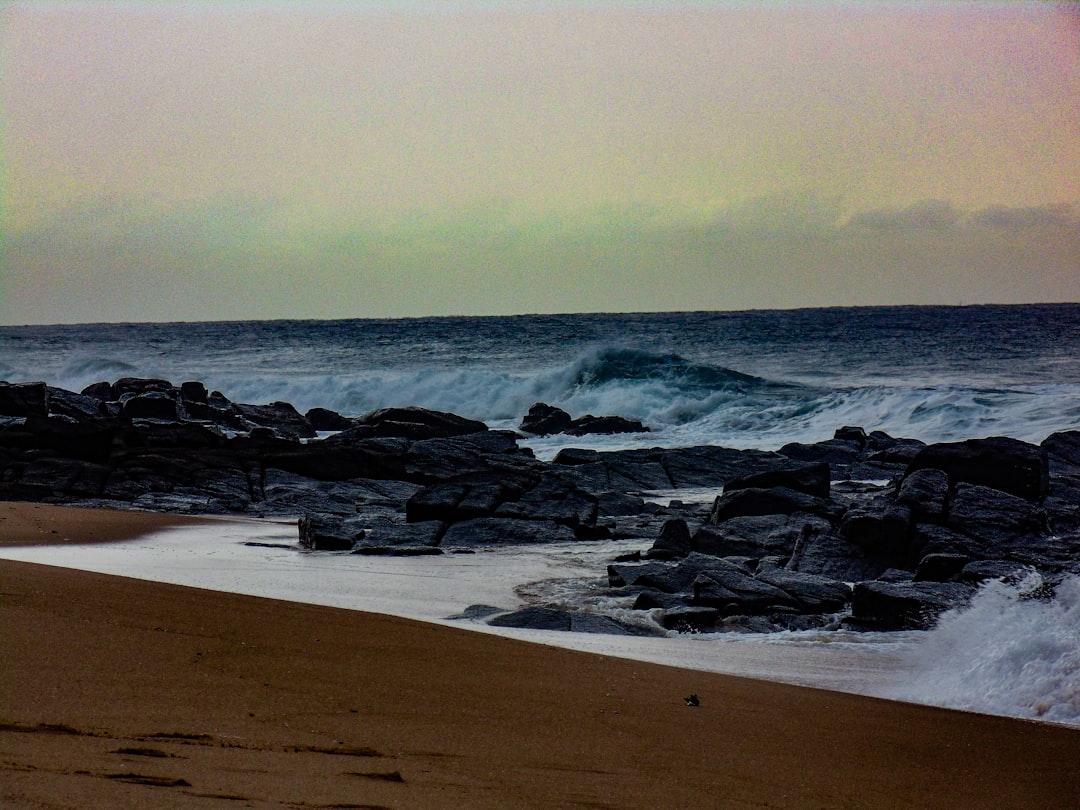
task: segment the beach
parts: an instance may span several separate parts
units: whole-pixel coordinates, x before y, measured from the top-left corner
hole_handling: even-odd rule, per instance
[[[3,560],[0,637],[5,662],[0,673],[0,741],[4,773],[0,798],[9,807],[585,807],[1064,807],[1076,799],[1080,731],[1061,726],[939,709],[600,656],[377,614],[278,601]],[[2,543],[125,540],[180,517],[7,503],[0,506]]]

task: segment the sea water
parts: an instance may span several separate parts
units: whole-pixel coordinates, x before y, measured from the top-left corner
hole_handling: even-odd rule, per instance
[[[843,424],[933,442],[1002,434],[1037,443],[1055,431],[1080,429],[1080,304],[1016,306],[863,308],[758,312],[710,312],[328,321],[277,321],[0,327],[0,380],[41,381],[72,390],[126,376],[202,381],[235,401],[259,404],[282,399],[303,410],[321,405],[354,416],[380,407],[417,405],[460,413],[498,428],[514,428],[533,403],[544,400],[576,416],[589,413],[642,419],[649,434],[525,440],[541,459],[568,445],[604,448],[709,444],[775,449],[788,442],[826,440]],[[1080,582],[1063,582],[1054,601],[1026,598],[1021,586],[986,584],[968,608],[947,614],[931,632],[894,634],[784,633],[750,637],[710,634],[635,641],[617,637],[564,640],[597,651],[798,682],[813,675],[815,685],[968,709],[1080,724]],[[190,584],[241,590],[255,577],[263,595],[306,600],[302,571],[350,570],[358,557],[243,552],[235,566],[223,566],[224,549],[205,546],[187,568],[179,565],[173,548],[158,554],[158,570],[216,571],[228,581],[208,586],[204,574],[192,574]],[[519,603],[582,592],[583,565],[595,546],[539,561],[502,550],[482,557]],[[471,582],[467,569],[436,559],[395,561],[379,575],[400,587],[363,608],[403,612],[404,594],[429,588],[432,582]],[[92,552],[65,547],[64,559],[77,567]],[[292,573],[267,579],[271,556]],[[150,562],[133,574],[156,578]]]
[[[849,424],[931,442],[1001,434],[1038,442],[1054,431],[1080,427],[1080,304],[1020,306],[855,308],[784,311],[620,314],[328,321],[277,321],[0,327],[0,380],[45,382],[72,390],[126,376],[202,381],[235,401],[257,404],[286,400],[302,411],[318,406],[355,416],[380,407],[415,405],[454,412],[502,428],[515,428],[531,405],[542,400],[572,414],[617,415],[643,420],[651,433],[574,439],[575,445],[598,447],[719,445],[773,449],[789,442],[829,439],[837,427]],[[541,458],[553,455],[565,438],[529,441]]]

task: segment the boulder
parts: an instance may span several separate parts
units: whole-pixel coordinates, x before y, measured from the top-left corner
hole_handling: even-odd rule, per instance
[[[654,559],[671,559],[685,556],[692,551],[692,540],[688,526],[685,520],[680,517],[666,521],[647,556]]]
[[[1018,546],[1038,545],[1037,539],[1047,535],[1045,514],[1025,498],[1008,494],[998,488],[960,483],[950,505],[947,527],[975,541],[974,558],[993,559],[1008,556],[1003,553]]]
[[[649,432],[650,429],[637,420],[628,419],[620,416],[594,416],[590,414],[573,420],[570,425],[564,432],[570,435],[580,436],[595,434],[616,434]]]
[[[926,581],[945,582],[955,579],[970,561],[966,555],[958,554],[946,554],[936,553],[926,555],[920,560],[913,578],[914,581]]]
[[[362,523],[356,519],[344,519],[332,516],[307,514],[298,520],[299,543],[302,547],[313,550],[329,550],[334,551],[351,550],[363,531]]]
[[[542,402],[537,402],[531,407],[519,426],[521,431],[535,435],[543,436],[565,432],[570,428],[572,420],[570,414],[561,409]]]
[[[996,489],[1037,503],[1047,494],[1049,487],[1048,451],[1044,448],[1008,437],[992,437],[984,439],[972,439],[959,442],[932,444],[920,450],[908,467],[907,474],[927,468],[945,471],[953,488],[961,482]]]
[[[454,414],[417,407],[415,406],[385,408],[370,412],[357,420],[357,424],[369,427],[374,437],[398,437],[416,440],[454,437],[483,432],[488,430],[486,424]]]
[[[826,462],[819,462],[761,472],[727,481],[724,486],[725,493],[743,489],[753,488],[768,489],[782,487],[816,497],[826,499],[830,496],[830,465]]]
[[[448,527],[441,541],[441,548],[468,548],[484,546],[498,546],[536,544],[573,541],[575,537],[573,532],[567,527],[548,520],[525,520],[506,518],[479,518],[455,523]]]
[[[831,511],[829,504],[825,499],[813,496],[784,487],[777,487],[768,489],[754,488],[739,489],[725,493],[716,499],[709,519],[711,524],[719,524],[731,519],[739,517],[771,515],[791,515],[797,512],[824,515]]]
[[[897,502],[910,509],[912,518],[918,522],[928,521],[940,523],[944,521],[945,517],[949,487],[948,475],[943,470],[928,468],[913,470],[902,479],[897,494]]]
[[[972,587],[959,583],[919,582],[897,583],[870,581],[856,583],[853,589],[851,614],[852,624],[870,629],[890,630],[909,629],[924,629],[933,625],[941,613],[948,609],[965,605],[973,593]]]
[[[177,395],[171,391],[151,391],[124,397],[121,401],[120,415],[127,420],[142,419],[154,419],[175,422],[187,420],[187,415]]]
[[[350,429],[355,425],[354,421],[343,416],[338,412],[324,408],[317,407],[308,410],[305,414],[307,420],[316,431],[340,431]]]
[[[847,540],[874,555],[899,562],[906,561],[910,544],[911,510],[906,506],[883,499],[879,499],[862,506],[850,508],[843,516],[840,526],[841,535]]]
[[[274,402],[267,405],[234,404],[234,408],[245,420],[253,425],[269,428],[279,435],[287,437],[304,438],[314,438],[317,434],[310,422],[289,403],[283,402]]]

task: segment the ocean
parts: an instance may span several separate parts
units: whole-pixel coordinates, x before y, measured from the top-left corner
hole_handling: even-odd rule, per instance
[[[775,450],[787,442],[828,440],[844,424],[930,442],[1003,435],[1037,443],[1056,431],[1080,429],[1080,304],[1011,306],[846,308],[781,311],[552,315],[374,320],[111,324],[0,327],[0,378],[12,382],[37,381],[77,391],[91,383],[131,376],[200,381],[240,403],[292,402],[301,412],[320,405],[354,417],[380,407],[419,405],[482,420],[495,428],[515,428],[533,403],[543,400],[572,414],[617,415],[643,420],[650,433],[525,439],[540,458],[549,458],[566,445],[604,449],[711,444]],[[921,702],[1080,725],[1080,582],[1068,580],[1052,603],[1023,598],[1019,589],[991,582],[966,609],[947,614],[934,630],[915,634],[783,633],[740,643],[720,636],[672,639],[671,653],[651,651],[652,658],[723,671],[736,643],[782,651],[750,674],[784,679],[807,668],[806,649],[835,661],[813,685],[849,689],[853,650],[865,661],[872,660],[856,691]],[[251,588],[265,595],[305,600],[296,571],[300,554],[257,560],[247,546],[237,570],[256,572],[284,564],[292,573]],[[571,547],[544,568],[549,586],[520,581],[513,592],[543,592],[563,574],[580,578],[582,559]],[[431,567],[453,562],[394,561],[396,583],[416,571],[416,588],[430,587]],[[207,550],[208,565],[188,565],[186,583],[218,588],[209,579],[222,557]],[[174,551],[150,554],[156,561],[123,572],[155,579],[155,570],[176,572]],[[504,578],[537,576],[507,552],[484,558],[505,569]],[[79,566],[83,551],[65,546],[63,564]],[[333,564],[343,569],[362,564],[346,555]],[[692,654],[674,652],[690,643]]]
[[[617,415],[643,420],[651,433],[574,440],[574,445],[596,447],[723,445],[740,448],[775,449],[787,442],[829,439],[838,426],[853,425],[929,442],[1003,434],[1037,443],[1054,431],[1080,428],[1080,304],[1014,306],[849,308],[765,311],[475,317],[375,320],[112,324],[0,327],[0,379],[16,382],[41,380],[76,392],[92,382],[130,376],[202,381],[235,401],[257,404],[287,400],[303,411],[320,405],[353,416],[386,406],[415,405],[457,413],[502,428],[515,428],[532,403],[543,401],[578,415]],[[530,441],[540,457],[554,453],[564,439]]]

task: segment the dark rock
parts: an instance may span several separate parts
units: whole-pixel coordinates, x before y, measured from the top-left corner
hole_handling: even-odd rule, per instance
[[[208,405],[209,397],[208,391],[203,383],[199,381],[187,381],[182,383],[179,390],[181,398],[184,402],[206,405]]]
[[[1006,555],[1001,552],[1017,547],[1036,544],[1037,539],[1046,535],[1045,514],[1025,498],[1011,495],[1000,489],[968,484],[960,484],[951,502],[947,523],[947,527],[976,541],[977,551],[972,556],[985,559],[1000,558]]]
[[[373,555],[377,554],[394,555],[441,553],[438,548],[445,529],[444,524],[438,521],[405,524],[380,522],[368,524],[362,535],[357,538],[351,549],[353,553]]]
[[[97,382],[83,388],[80,394],[105,402],[115,401],[119,398],[113,394],[113,388],[110,382]]]
[[[48,390],[49,399],[48,406],[50,415],[69,417],[79,422],[85,422],[109,416],[108,411],[101,400],[93,397],[75,393],[50,386]]]
[[[941,523],[945,520],[949,483],[947,474],[942,470],[926,468],[916,470],[905,476],[900,485],[897,495],[898,503],[909,508],[913,519],[917,522],[928,521]]]
[[[187,419],[187,414],[178,397],[173,391],[149,391],[145,393],[132,395],[121,400],[121,416],[126,419],[155,419],[173,422],[179,422]]]
[[[561,409],[539,401],[531,407],[528,413],[523,419],[519,427],[523,432],[543,436],[565,432],[571,427],[572,419],[569,413]]]
[[[662,625],[665,629],[686,632],[714,628],[722,615],[719,609],[713,607],[684,605],[664,611],[661,618]]]
[[[680,518],[666,521],[647,556],[656,559],[670,559],[687,556],[692,550],[692,539],[686,521]]]
[[[148,393],[172,393],[176,391],[172,383],[166,380],[154,378],[134,378],[129,377],[119,379],[110,386],[110,399],[118,401],[129,395],[136,396]],[[87,393],[88,389],[84,389],[83,393]]]
[[[726,492],[715,501],[710,517],[710,522],[716,525],[736,517],[771,515],[789,515],[799,512],[824,515],[831,512],[827,500],[783,487],[777,487],[768,489],[750,488]]]
[[[644,589],[638,593],[632,606],[634,610],[651,610],[655,609],[672,610],[687,607],[685,599],[681,596],[653,589]]]
[[[1049,489],[1048,453],[1046,449],[1007,437],[992,437],[984,439],[973,439],[959,442],[934,444],[924,448],[915,456],[908,469],[908,474],[926,468],[943,470],[949,477],[950,483],[954,487],[961,482],[996,489],[1032,501],[1040,501]]]
[[[363,528],[357,520],[347,520],[330,516],[306,514],[298,520],[299,543],[302,547],[314,550],[350,550],[363,532]]]
[[[966,555],[934,553],[926,555],[920,560],[913,579],[915,581],[925,581],[944,582],[953,580],[970,561]]]
[[[1056,474],[1061,474],[1069,471],[1074,472],[1080,472],[1080,431],[1066,431],[1055,433],[1048,437],[1041,443],[1040,447],[1047,452],[1052,471]]]
[[[966,604],[974,590],[968,586],[958,583],[919,582],[906,584],[870,581],[855,583],[852,596],[852,619],[864,626],[875,629],[924,629],[933,625],[940,614],[946,610]]]
[[[843,426],[835,431],[834,435],[834,439],[852,444],[860,448],[866,447],[867,441],[867,435],[864,428],[855,426]]]
[[[1004,560],[980,560],[971,562],[965,565],[958,575],[958,580],[965,583],[977,585],[992,579],[999,579],[1009,584],[1013,584],[1032,574],[1034,569],[1030,566],[1019,562]]]
[[[357,420],[358,424],[371,428],[375,437],[398,437],[416,440],[445,438],[468,435],[488,431],[487,425],[479,421],[470,419],[449,413],[412,406],[408,407],[384,408],[369,413]]]
[[[649,428],[644,426],[642,422],[618,416],[594,416],[590,414],[573,420],[565,433],[578,436],[597,434],[616,434],[649,432]]]
[[[572,466],[588,464],[594,464],[601,461],[605,456],[598,451],[589,449],[569,448],[563,448],[556,455],[553,460],[553,464]]]
[[[822,530],[820,526],[808,524],[810,528],[800,540],[787,566],[788,570],[819,575],[838,581],[856,581],[875,578],[892,565],[888,561],[873,555],[842,537],[831,529]]]
[[[792,556],[801,537],[812,528],[818,531],[829,531],[830,525],[826,519],[802,513],[790,515],[769,515],[732,518],[719,525],[705,524],[698,529],[693,536],[693,551],[723,557],[742,555],[757,558],[770,555],[777,555],[787,559]]]
[[[911,512],[908,507],[885,500],[878,500],[859,507],[855,507],[848,510],[842,519],[840,528],[841,534],[845,539],[875,555],[895,560],[903,560],[907,558],[910,543],[909,536],[911,525]]]
[[[487,621],[490,626],[541,630],[570,631],[572,622],[571,612],[543,607],[527,607],[520,610],[495,616]]]
[[[796,443],[790,443],[781,447],[778,453],[791,459],[804,462],[823,462],[839,466],[852,463],[858,459],[861,446],[853,442],[833,439],[812,444]]]
[[[829,497],[831,480],[829,463],[822,462],[766,471],[730,480],[724,485],[725,493],[743,489],[753,488],[766,489],[782,487],[816,497],[825,499]]]
[[[568,527],[546,520],[525,520],[506,518],[478,518],[455,523],[448,527],[440,543],[443,548],[537,544],[573,541],[576,537]]]
[[[707,570],[701,572],[694,582],[692,604],[723,608],[733,603],[742,611],[758,612],[769,607],[780,605],[792,606],[796,603],[792,596],[782,589],[765,581],[757,579],[733,565],[715,565]]]
[[[782,590],[790,596],[798,603],[798,607],[805,612],[834,612],[842,609],[851,597],[851,587],[845,582],[834,580],[824,576],[790,571],[779,568],[761,568],[755,575],[758,580]]]
[[[317,434],[310,422],[289,403],[281,402],[276,402],[265,405],[234,404],[234,407],[244,419],[254,425],[269,428],[279,435],[286,437],[305,438],[314,438]]]
[[[308,410],[304,415],[307,420],[316,431],[340,431],[350,429],[355,425],[354,421],[343,416],[338,412],[324,408],[317,407]]]

